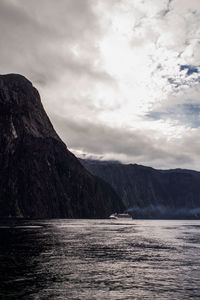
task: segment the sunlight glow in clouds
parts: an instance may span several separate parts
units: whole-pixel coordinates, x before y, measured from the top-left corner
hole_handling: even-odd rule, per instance
[[[180,31],[186,26],[183,19],[185,16],[176,15],[176,20],[169,16],[168,20],[163,21],[164,7],[168,8],[168,14],[170,14],[169,7],[171,2],[165,1],[157,1],[145,6],[143,1],[124,1],[116,5],[113,10],[108,11],[102,22],[110,25],[105,35],[99,44],[106,72],[112,76],[118,84],[118,94],[121,98],[122,107],[111,112],[104,111],[100,115],[100,119],[114,126],[124,125],[137,128],[146,127],[156,129],[157,123],[153,122],[144,121],[143,117],[153,106],[166,100],[169,95],[173,93],[173,88],[167,79],[172,78],[186,77],[180,73],[180,65],[187,62],[186,58],[192,55],[189,50],[191,46],[183,48],[186,37],[182,38],[183,35]],[[175,131],[171,123],[166,121],[159,124],[159,129],[162,129],[162,133],[170,133],[172,137],[177,136],[177,125]],[[171,18],[175,25],[179,25],[181,29],[168,28],[169,22],[171,25]],[[102,17],[106,7],[101,6],[100,14]],[[112,103],[116,101],[118,95],[113,95],[115,99],[109,98]],[[102,98],[106,99],[106,88],[104,91],[105,95],[101,94]],[[179,126],[178,131],[184,130],[184,126]],[[182,45],[177,45],[177,36],[179,41]],[[180,54],[183,49],[183,58]]]
[[[3,0],[0,3],[0,29],[2,40],[0,51],[1,73],[15,72],[27,76],[39,90],[45,107],[56,129],[71,150],[80,155],[104,159],[115,159],[127,162],[139,163],[161,168],[173,168],[178,167],[200,169],[199,146],[197,142],[200,136],[200,0],[62,0],[56,1],[50,0]]]

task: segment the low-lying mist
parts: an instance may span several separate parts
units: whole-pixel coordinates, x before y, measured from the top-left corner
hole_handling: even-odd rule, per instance
[[[149,205],[151,206],[144,207],[134,206],[129,208],[128,211],[133,217],[134,218],[152,218],[171,219],[200,219],[200,207],[196,208],[189,208],[172,207],[161,205]]]

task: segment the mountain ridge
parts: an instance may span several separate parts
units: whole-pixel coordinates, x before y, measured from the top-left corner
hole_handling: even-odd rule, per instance
[[[0,75],[0,143],[1,147],[0,152],[0,217],[10,217],[51,218],[101,218],[109,216],[114,210],[123,211],[124,207],[116,193],[109,184],[94,176],[85,169],[78,160],[67,148],[55,131],[43,107],[38,91],[33,87],[32,83],[23,76],[18,74],[10,74],[6,75]]]
[[[164,170],[158,170],[153,168],[135,164],[111,164],[105,162],[103,165],[90,162],[88,165],[87,161],[82,161],[83,165],[93,174],[108,182],[115,190],[121,198],[127,210],[131,212],[134,218],[200,218],[200,172],[191,170],[180,169]]]

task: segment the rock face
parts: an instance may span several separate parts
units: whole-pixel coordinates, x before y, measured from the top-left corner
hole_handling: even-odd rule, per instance
[[[126,207],[132,214],[134,218],[200,218],[200,173],[195,171],[177,169],[164,171],[158,170],[152,168],[134,164],[125,165],[117,163],[103,163],[99,164],[96,162],[88,161],[83,161],[83,163],[91,173],[101,178],[111,184],[123,201]]]
[[[68,217],[73,218],[99,218],[107,216],[115,211],[123,211],[124,207],[120,199],[111,187],[106,183],[92,175],[82,166],[78,160],[68,149],[58,136],[53,128],[50,121],[43,108],[38,91],[32,85],[25,77],[16,74],[0,75],[0,217],[12,216],[38,218]]]

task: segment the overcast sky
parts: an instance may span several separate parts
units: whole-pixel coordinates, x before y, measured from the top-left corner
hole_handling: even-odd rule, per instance
[[[19,73],[30,79],[39,91],[46,110],[56,130],[68,147],[78,156],[117,160],[147,165],[158,168],[187,168],[200,170],[200,0],[34,0],[0,0],[0,62],[1,74],[10,73]]]

